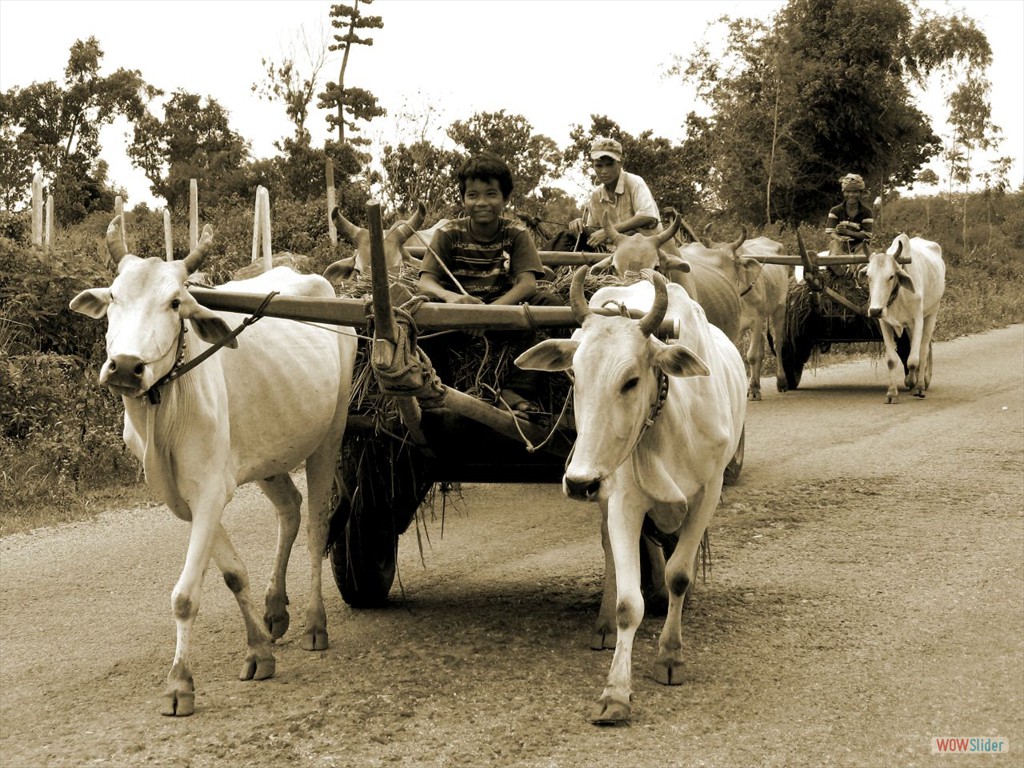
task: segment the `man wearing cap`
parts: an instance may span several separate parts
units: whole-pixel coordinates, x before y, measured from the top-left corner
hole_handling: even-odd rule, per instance
[[[866,190],[865,182],[860,175],[848,173],[839,180],[845,201],[829,210],[825,230],[831,240],[830,253],[835,254],[849,253],[863,242],[870,242],[873,224],[872,211],[864,205],[863,200]]]
[[[598,179],[598,184],[591,193],[589,203],[582,218],[578,218],[569,223],[569,232],[578,238],[583,232],[588,246],[596,248],[604,244],[607,237],[602,225],[603,215],[607,213],[612,227],[621,234],[640,232],[652,235],[660,230],[660,218],[658,208],[647,184],[640,176],[622,170],[622,146],[617,140],[600,136],[591,143],[590,152],[592,167]]]

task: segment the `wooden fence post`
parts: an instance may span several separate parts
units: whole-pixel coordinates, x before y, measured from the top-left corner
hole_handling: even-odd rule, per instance
[[[165,208],[163,212],[164,239],[165,243],[165,253],[166,261],[170,262],[174,260],[173,249],[173,238],[172,233],[171,218],[169,209]]]
[[[31,191],[31,203],[32,207],[31,218],[31,241],[34,246],[42,246],[42,227],[43,223],[42,214],[42,175],[41,171],[37,171],[33,177]]]
[[[53,228],[54,206],[54,200],[52,195],[47,195],[46,205],[45,228],[45,237],[44,242],[46,250],[51,250],[53,243]]]
[[[327,210],[328,228],[331,245],[336,247],[337,243],[337,231],[332,216],[332,212],[336,204],[336,194],[334,180],[334,174],[333,161],[329,158],[326,159],[326,192]]]
[[[264,273],[272,268],[272,252],[269,192],[264,186],[257,186],[254,210],[254,224],[251,263],[256,263],[260,250],[260,244],[262,244],[263,267]]]
[[[198,241],[199,234],[198,227],[198,200],[197,183],[196,179],[190,179],[190,198],[189,209],[190,213],[189,226],[189,248],[190,252],[196,248]]]
[[[123,201],[120,196],[115,196],[114,209],[115,217],[121,217],[121,230],[122,242],[126,253],[129,252],[127,245],[127,237],[126,233],[127,229],[127,223],[124,214]]]

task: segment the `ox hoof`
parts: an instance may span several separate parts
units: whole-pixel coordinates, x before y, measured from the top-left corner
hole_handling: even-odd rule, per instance
[[[280,639],[286,632],[290,625],[290,617],[287,611],[283,611],[282,613],[273,615],[269,612],[264,615],[264,622],[273,640]]]
[[[616,632],[612,631],[606,631],[599,629],[593,633],[590,645],[591,650],[613,650],[616,645]]]
[[[631,705],[627,702],[623,702],[602,697],[591,710],[590,719],[593,724],[600,725],[615,725],[629,722],[631,715]]]
[[[787,382],[784,378],[782,379],[777,379],[776,384],[778,392],[782,393],[788,391],[789,387]]]
[[[923,400],[926,396],[924,389],[918,387],[912,391],[912,395]]]
[[[169,690],[164,693],[161,711],[161,715],[180,717],[189,716],[193,714],[195,701],[194,692],[188,691]]]
[[[762,398],[760,390],[748,390],[748,399],[754,401],[760,401]]]
[[[659,684],[672,686],[683,684],[683,665],[682,661],[674,659],[658,659],[654,665],[654,678]]]
[[[273,656],[264,657],[260,657],[250,654],[244,663],[241,671],[239,675],[239,680],[261,680],[271,678],[275,674],[276,662]]]
[[[885,404],[899,404],[899,394],[886,394]]]
[[[302,640],[302,646],[304,650],[311,651],[318,651],[325,650],[329,647],[328,634],[325,628],[316,628],[318,629],[307,630],[304,634]]]

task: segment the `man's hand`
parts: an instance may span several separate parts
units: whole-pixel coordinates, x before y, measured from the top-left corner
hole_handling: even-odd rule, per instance
[[[584,226],[582,218],[578,218],[571,221],[568,226],[568,231],[573,235],[577,236],[583,231]]]
[[[481,299],[475,296],[456,294],[452,294],[454,298],[451,299],[448,303],[467,305],[478,304],[484,304],[485,302]]]
[[[587,242],[590,247],[598,247],[605,243],[608,239],[608,236],[604,229],[598,229],[589,237]]]

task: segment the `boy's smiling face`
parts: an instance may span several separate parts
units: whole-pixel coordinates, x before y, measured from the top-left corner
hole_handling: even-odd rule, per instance
[[[463,203],[466,214],[470,217],[473,223],[481,226],[494,224],[504,211],[507,202],[496,179],[468,179],[463,197]]]

